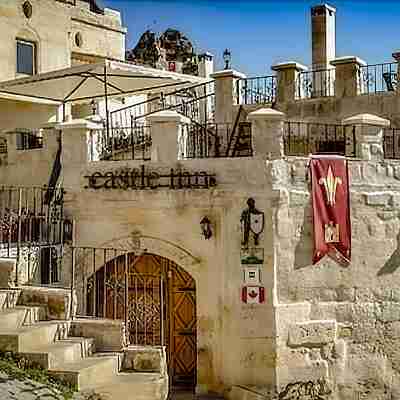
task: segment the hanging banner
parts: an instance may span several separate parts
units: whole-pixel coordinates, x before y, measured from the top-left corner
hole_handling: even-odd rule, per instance
[[[331,155],[327,156],[317,155],[319,156],[311,156],[310,165],[312,180],[312,198],[314,230],[314,244],[313,265],[326,255],[327,255],[346,267],[350,262],[351,254],[351,234],[350,213],[349,190],[347,161],[344,157]]]

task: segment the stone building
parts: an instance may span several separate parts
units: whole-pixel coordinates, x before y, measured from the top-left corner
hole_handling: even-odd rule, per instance
[[[168,387],[186,386],[200,394],[218,394],[230,399],[394,399],[400,395],[398,342],[400,299],[396,280],[399,273],[399,213],[400,183],[398,53],[393,53],[394,62],[369,65],[356,56],[337,57],[335,50],[335,8],[323,4],[312,8],[312,70],[294,61],[271,66],[276,75],[249,78],[234,70],[215,71],[211,80],[115,62],[70,68],[71,74],[97,74],[102,67],[107,73],[107,96],[121,96],[117,89],[121,71],[132,89],[141,90],[149,97],[144,103],[128,105],[101,117],[77,118],[67,113],[63,121],[30,120],[23,109],[9,117],[16,125],[25,121],[27,127],[43,129],[41,139],[20,142],[4,126],[0,173],[0,201],[2,258],[0,275],[2,307],[10,309],[0,313],[0,348],[17,351],[41,363],[53,373],[83,388],[91,387],[119,398],[166,398]],[[335,153],[347,158],[350,177],[350,207],[352,231],[352,261],[346,268],[326,257],[312,266],[313,228],[308,162],[310,153]],[[67,95],[75,84],[67,73],[57,71],[44,75],[0,84],[0,90],[19,96],[43,96],[54,102],[54,94]],[[80,85],[71,99],[97,95],[101,87]]]

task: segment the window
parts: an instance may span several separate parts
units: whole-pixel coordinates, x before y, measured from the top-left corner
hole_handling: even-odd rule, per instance
[[[35,43],[21,40],[17,39],[17,73],[31,75],[35,74],[35,58],[36,48]]]

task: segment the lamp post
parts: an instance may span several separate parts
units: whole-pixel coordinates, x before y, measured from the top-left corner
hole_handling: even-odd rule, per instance
[[[225,65],[224,69],[226,70],[231,68],[231,54],[230,50],[226,48],[223,53],[223,58]]]
[[[92,111],[92,115],[96,115],[97,111],[97,105],[94,99],[92,99],[91,103],[90,103]]]

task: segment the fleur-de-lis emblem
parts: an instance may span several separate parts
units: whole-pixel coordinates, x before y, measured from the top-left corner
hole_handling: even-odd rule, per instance
[[[328,205],[333,206],[335,205],[335,201],[337,185],[341,185],[343,183],[342,182],[341,178],[337,177],[334,176],[332,170],[331,166],[329,164],[327,176],[326,177],[319,180],[319,184],[324,186],[326,194],[327,202]]]

